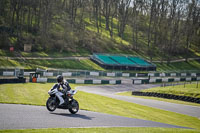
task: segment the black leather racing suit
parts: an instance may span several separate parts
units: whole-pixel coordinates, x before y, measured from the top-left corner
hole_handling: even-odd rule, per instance
[[[57,88],[59,92],[63,93],[65,98],[66,99],[62,99],[64,98],[60,95],[61,96],[57,95],[58,99],[59,97],[60,103],[61,101],[65,102],[62,100],[66,100],[65,101],[67,104],[69,100],[66,96],[66,92],[71,90],[71,88],[69,84],[65,79],[64,82],[65,83],[60,83],[54,84],[54,87],[53,85],[52,89],[56,89]],[[62,86],[62,90],[60,89]]]
[[[71,90],[71,88],[68,82],[65,80],[63,84],[62,83],[58,83],[54,84],[55,85],[51,88],[53,89],[57,88],[58,90],[59,91],[63,93],[63,92],[67,92],[67,91]],[[62,87],[62,90],[59,88]]]

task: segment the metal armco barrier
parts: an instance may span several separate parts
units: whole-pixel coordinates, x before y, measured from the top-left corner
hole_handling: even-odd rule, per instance
[[[26,78],[18,79],[19,78],[15,78],[11,79],[0,79],[0,84],[13,83],[26,83]]]
[[[83,76],[81,77],[88,76],[95,76],[100,77],[98,76],[115,77],[158,77],[162,78],[167,77],[200,77],[200,72],[173,72],[169,73],[165,72],[158,72],[140,73],[136,73],[118,72],[114,72],[96,71],[86,71],[82,70],[78,71],[68,70],[70,71],[52,70],[44,70],[46,71],[41,71],[41,76],[50,77],[54,77],[58,75],[67,76],[65,77],[78,76]],[[0,72],[0,76],[14,76],[15,72],[15,69],[1,69]],[[25,70],[24,68],[24,76],[29,76],[27,75],[31,72],[37,71],[35,70],[30,70],[32,69]]]
[[[200,81],[200,77],[187,77],[183,78],[182,77],[178,78],[162,78],[156,79],[158,78],[144,79],[133,79],[133,82],[131,83],[136,84],[143,84],[158,83],[163,83],[172,82],[187,81]]]
[[[121,84],[121,80],[106,80],[92,79],[68,79],[66,80],[70,83],[81,84]],[[37,78],[37,82],[39,83],[41,82],[56,83],[57,81],[56,79],[50,78]]]

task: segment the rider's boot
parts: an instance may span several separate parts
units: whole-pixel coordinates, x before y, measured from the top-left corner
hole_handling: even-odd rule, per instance
[[[58,94],[55,95],[58,97],[59,101],[60,101],[59,106],[63,104],[64,102],[64,101],[62,97],[63,96],[61,96]]]

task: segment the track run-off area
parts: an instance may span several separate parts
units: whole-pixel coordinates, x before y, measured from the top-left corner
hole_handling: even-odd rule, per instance
[[[113,85],[95,86],[80,86],[76,88],[76,89],[90,93],[98,94],[104,96],[110,97],[116,99],[134,103],[147,106],[156,108],[164,110],[170,111],[187,115],[195,117],[200,118],[200,107],[188,105],[171,103],[167,102],[149,99],[145,99],[136,97],[125,96],[117,95],[115,94],[125,91],[138,91],[144,89],[156,87],[161,85],[157,84],[153,84],[155,85],[148,84],[138,85],[127,84],[124,84],[122,85]]]
[[[65,110],[57,109],[56,111],[52,112],[47,111],[46,106],[19,105],[21,104],[0,104],[0,112],[1,116],[0,123],[0,129],[29,129],[52,128],[75,128],[86,127],[84,128],[93,127],[155,127],[178,128],[188,128],[184,127],[162,123],[145,120],[130,118],[119,116],[100,113],[89,111],[81,110],[76,114],[71,114]],[[185,114],[196,117],[200,118],[200,108],[198,107],[186,105],[175,104],[153,100],[150,100],[125,96],[116,95],[116,93],[126,91],[130,91],[149,88],[157,86],[158,85],[135,85],[129,84],[131,85],[125,84],[127,85],[109,85],[87,86],[80,86],[76,88],[78,90],[96,94],[102,95],[104,96],[122,100],[139,104],[143,105],[157,108],[174,112]]]

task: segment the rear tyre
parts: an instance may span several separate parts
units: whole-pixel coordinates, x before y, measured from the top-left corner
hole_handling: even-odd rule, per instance
[[[57,104],[54,98],[53,97],[49,97],[49,98],[46,103],[46,105],[47,109],[51,112],[55,111],[55,110],[57,106]]]
[[[71,105],[69,109],[69,112],[73,114],[76,114],[79,110],[79,104],[74,98],[71,102],[70,100],[70,105]]]

